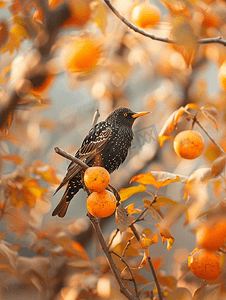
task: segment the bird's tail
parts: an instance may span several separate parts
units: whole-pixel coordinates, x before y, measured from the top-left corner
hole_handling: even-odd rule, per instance
[[[63,195],[61,200],[57,206],[54,210],[52,214],[52,216],[58,215],[60,218],[64,217],[66,213],[71,200],[79,190],[79,189],[80,188],[76,189],[74,187],[72,192],[72,187],[70,186],[70,182],[69,182],[65,191]]]

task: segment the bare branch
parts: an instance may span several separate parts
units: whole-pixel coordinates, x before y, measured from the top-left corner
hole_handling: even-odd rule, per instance
[[[94,114],[92,122],[92,126],[93,128],[96,124],[98,120],[98,119],[100,116],[99,110],[97,109]]]
[[[133,282],[135,291],[136,293],[137,298],[140,299],[139,296],[137,285],[135,279],[135,278],[131,269],[127,262],[124,260],[122,256],[121,256],[117,253],[113,251],[110,252],[112,253],[118,257],[119,257],[121,261],[125,264],[130,273],[131,277],[131,281]]]
[[[148,258],[148,262],[151,269],[152,275],[155,282],[158,293],[159,299],[162,300],[163,300],[163,299],[160,283],[159,283],[157,275],[151,260],[151,259],[150,255]],[[140,237],[133,223],[130,227],[135,236],[138,241],[139,243],[140,241]]]
[[[120,291],[127,299],[132,300],[139,300],[139,298],[133,296],[128,290],[125,286],[122,280],[121,276],[117,267],[114,260],[113,259],[106,243],[103,237],[97,218],[96,218],[89,213],[87,215],[89,218],[97,235],[99,241],[107,259],[113,273],[118,283],[120,290]]]
[[[194,119],[195,123],[200,127],[212,142],[219,150],[225,157],[226,154],[225,152],[222,148],[210,135],[204,128],[199,121],[195,118]]]
[[[149,33],[139,28],[130,22],[124,17],[120,14],[118,10],[113,6],[110,0],[104,0],[105,3],[120,20],[131,29],[138,33],[142,35],[161,42],[174,44],[178,43],[173,39],[172,39],[165,37],[159,37]],[[209,38],[197,40],[197,43],[200,44],[218,43],[223,45],[226,46],[226,41],[221,38],[223,37],[217,37],[215,38]]]
[[[140,34],[150,38],[154,40],[156,40],[167,43],[175,44],[176,42],[175,40],[167,38],[159,37],[156,36],[147,32],[142,30],[136,26],[134,25],[121,15],[119,12],[112,4],[109,0],[104,0],[104,1],[107,5],[118,18],[126,25],[131,29]]]

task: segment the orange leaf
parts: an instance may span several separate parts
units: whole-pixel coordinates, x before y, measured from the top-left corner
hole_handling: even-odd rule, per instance
[[[199,106],[197,104],[193,103],[189,103],[185,106],[185,110],[190,109],[199,109]]]
[[[0,3],[0,8],[2,8],[6,7],[6,5],[5,1],[1,0]]]
[[[160,147],[161,149],[163,145],[166,140],[172,140],[173,142],[173,138],[170,136],[162,135],[164,136],[159,136],[158,139]]]
[[[0,24],[0,47],[1,47],[5,44],[7,40],[9,35],[9,31],[7,23],[4,21],[3,20]],[[0,3],[1,4],[1,0]],[[1,5],[0,6],[1,8]]]
[[[153,206],[149,206],[148,208],[149,210],[150,215],[151,213],[152,218],[158,221],[159,224],[162,220],[162,217],[161,216],[156,210]]]
[[[225,156],[221,156],[214,160],[214,162],[212,164],[211,169],[213,177],[216,177],[220,175],[224,169],[225,167],[226,162],[226,158]]]
[[[202,184],[206,184],[212,177],[212,172],[211,168],[200,168],[193,172],[189,177],[186,184],[184,198],[186,198],[188,194],[195,193],[197,192],[197,187],[201,185]]]
[[[174,38],[175,38],[177,43],[175,47],[177,51],[181,53],[188,67],[192,62],[193,62],[196,56],[197,50],[198,49],[196,35],[195,37],[194,31],[192,27],[186,18],[179,17],[174,19],[174,23],[173,28],[171,33]]]
[[[163,258],[161,257],[156,257],[152,259],[152,263],[156,271],[158,271],[163,264]]]
[[[133,195],[137,193],[145,192],[146,191],[146,187],[145,186],[141,184],[141,185],[136,186],[123,189],[121,189],[119,193],[121,200],[120,200],[121,202],[126,200]]]
[[[35,164],[34,173],[40,175],[42,179],[46,181],[50,184],[56,185],[60,184],[60,180],[57,177],[55,173],[56,173],[55,169],[52,167],[48,165],[43,164],[38,161],[36,161]]]
[[[175,240],[173,236],[171,234],[169,230],[164,224],[163,222],[160,224],[158,224],[159,231],[163,242],[163,244],[166,240],[167,242],[167,250],[170,250],[171,249],[173,245]]]
[[[16,164],[21,164],[23,162],[23,158],[20,156],[16,154],[7,154],[9,155],[4,155],[0,157],[0,159],[4,159],[9,160]]]
[[[43,194],[47,193],[48,191],[49,190],[45,188],[40,186],[39,185],[38,181],[30,178],[26,178],[23,184],[24,188],[24,192],[29,191],[34,197],[35,195],[35,199],[43,199]]]
[[[171,14],[176,15],[182,15],[184,16],[191,17],[191,13],[188,8],[189,8],[190,1],[176,0],[161,0],[161,1],[167,8],[170,12]]]
[[[159,136],[169,136],[174,129],[175,127],[175,123],[174,119],[177,112],[178,111],[174,111],[168,118],[164,124],[159,134]]]
[[[141,269],[146,263],[148,259],[149,255],[149,249],[143,249],[144,252],[142,260],[137,268],[137,269]]]
[[[216,119],[212,114],[207,111],[203,110],[201,110],[202,114],[208,118],[212,121],[213,121],[213,122],[215,126],[216,130],[218,130],[218,123]]]
[[[158,176],[158,172],[155,173],[157,178],[156,180],[154,176],[153,176],[151,172],[149,172],[145,174],[141,174],[134,176],[131,180],[131,182],[135,181],[140,183],[144,185],[152,185],[158,188],[160,188],[163,186],[165,186],[171,183],[181,181],[181,179],[177,175],[169,173],[163,172],[159,172],[159,176]],[[166,179],[163,180],[158,180],[158,177],[161,178],[161,177]],[[168,179],[167,177],[168,175]]]
[[[208,104],[203,106],[199,109],[202,111],[206,111],[212,115],[213,115],[217,116],[218,114],[218,110],[213,106]]]
[[[141,239],[140,243],[142,247],[142,248],[146,249],[148,248],[153,244],[158,242],[158,235],[152,232],[149,228],[146,228],[142,230],[141,234],[143,237]]]
[[[166,197],[157,197],[156,199],[156,203],[162,203],[169,204],[173,206],[177,204],[177,202],[173,201],[173,200]]]
[[[162,147],[165,140],[173,140],[170,136],[170,135],[176,126],[179,119],[184,112],[185,111],[184,107],[182,107],[172,113],[168,118],[164,124],[159,134],[158,140],[159,138],[160,147]]]
[[[92,19],[95,24],[99,27],[104,35],[105,35],[105,33],[107,25],[107,13],[105,7],[99,0],[95,0],[97,1],[92,2],[92,10],[93,8],[92,15]]]

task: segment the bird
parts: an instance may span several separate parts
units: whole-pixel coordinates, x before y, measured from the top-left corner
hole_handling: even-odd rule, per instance
[[[78,158],[89,166],[103,166],[110,174],[114,171],[125,161],[134,136],[132,129],[133,124],[136,119],[149,113],[150,112],[141,112],[137,113],[126,107],[120,107],[111,112],[105,120],[98,123],[92,127],[84,139],[80,147],[74,157]],[[71,162],[68,167],[66,174],[62,181],[54,193],[54,195],[64,186],[66,185],[66,189],[59,203],[52,213],[52,216],[64,217],[67,211],[69,203],[78,191],[83,188],[82,177],[82,168],[74,162]]]

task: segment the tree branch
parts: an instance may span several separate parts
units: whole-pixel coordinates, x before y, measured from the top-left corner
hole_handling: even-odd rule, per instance
[[[163,300],[163,298],[160,284],[158,280],[158,278],[156,272],[152,263],[151,257],[149,255],[148,257],[148,261],[153,277],[158,292],[159,300]],[[130,227],[136,238],[139,243],[140,241],[140,236],[137,231],[133,223]]]
[[[96,218],[89,213],[87,213],[87,215],[89,218],[97,235],[99,241],[107,259],[110,267],[118,283],[120,290],[120,291],[127,299],[132,300],[139,300],[139,298],[133,296],[128,290],[125,286],[122,280],[121,276],[117,267],[114,260],[113,259],[106,243],[103,237],[97,218]]]
[[[159,37],[149,33],[139,28],[130,22],[124,17],[120,14],[118,10],[114,7],[110,0],[104,0],[105,3],[120,20],[131,29],[140,34],[147,37],[157,41],[174,44],[178,43],[176,41],[176,40],[165,37]],[[209,38],[197,40],[198,45],[199,44],[218,43],[222,44],[222,45],[226,46],[226,41],[221,38],[223,37],[218,37],[214,38]]]
[[[59,148],[60,147],[55,147],[54,149],[56,153],[74,162],[80,166],[83,170],[85,170],[89,167],[86,164],[79,159],[74,156],[73,156],[65,151]]]
[[[119,255],[119,254],[114,251],[111,251],[111,253],[112,253],[118,257],[119,257],[121,261],[125,264],[130,273],[131,277],[131,281],[133,282],[135,291],[136,293],[137,298],[140,299],[139,297],[137,285],[135,279],[135,278],[130,267],[127,262],[123,259],[123,257]]]
[[[210,135],[204,128],[199,121],[195,118],[194,120],[195,122],[204,132],[212,142],[219,150],[225,157],[226,154],[225,152],[222,148]]]

